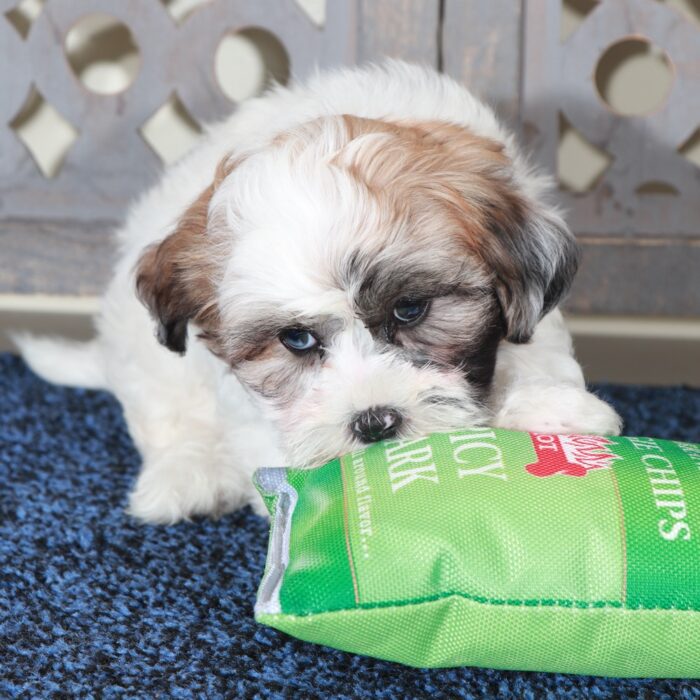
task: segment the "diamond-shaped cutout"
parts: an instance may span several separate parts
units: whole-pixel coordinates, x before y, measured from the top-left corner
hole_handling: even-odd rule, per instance
[[[557,159],[558,177],[561,188],[577,193],[584,193],[592,190],[612,163],[612,156],[593,145],[560,114],[560,132]]]
[[[140,132],[143,138],[163,162],[168,164],[177,160],[190,150],[201,134],[201,128],[174,92],[169,99],[142,125]]]
[[[678,149],[678,153],[695,165],[700,167],[700,126],[693,133]]]
[[[560,34],[560,40],[563,42],[579,27],[590,13],[598,4],[598,0],[562,0]]]
[[[164,5],[176,24],[180,24],[186,20],[190,15],[202,6],[211,1],[209,0],[161,0],[162,4]]]
[[[320,28],[324,26],[326,18],[326,10],[327,0],[296,0],[296,3],[305,14],[306,14],[313,24]]]
[[[20,111],[9,125],[31,154],[38,167],[45,177],[52,178],[58,174],[66,155],[80,133],[32,86],[28,97]]]
[[[14,8],[5,13],[6,20],[12,25],[22,38],[26,38],[33,23],[42,11],[46,0],[21,0]]]

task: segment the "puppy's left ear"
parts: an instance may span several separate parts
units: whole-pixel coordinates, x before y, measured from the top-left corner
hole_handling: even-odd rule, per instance
[[[574,237],[564,221],[558,214],[535,203],[518,201],[511,204],[506,215],[502,209],[489,218],[489,227],[494,238],[485,255],[496,275],[496,293],[501,306],[506,326],[506,340],[515,343],[524,343],[529,341],[540,319],[548,312],[555,307],[568,291],[578,268],[580,252]]]
[[[461,213],[466,243],[493,275],[495,291],[502,310],[506,340],[516,343],[528,342],[542,316],[554,307],[569,289],[578,266],[579,250],[573,235],[557,212],[538,199],[534,193],[526,192],[514,177],[513,163],[502,142],[479,136],[462,126],[436,122],[424,122],[413,125],[414,165],[406,170],[410,172],[423,167],[433,197],[437,195],[454,211]],[[396,160],[406,165],[408,156]]]
[[[216,246],[209,233],[209,207],[213,194],[232,168],[227,157],[219,164],[212,182],[189,206],[176,224],[174,229],[165,239],[146,248],[136,266],[136,286],[138,295],[157,323],[157,337],[159,342],[174,352],[184,354],[187,343],[188,322],[193,320],[205,329],[213,327],[217,319],[216,292],[215,288],[220,260],[216,254]]]

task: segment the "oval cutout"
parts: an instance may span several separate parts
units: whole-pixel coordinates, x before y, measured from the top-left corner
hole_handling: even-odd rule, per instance
[[[648,114],[662,107],[667,99],[674,81],[674,73],[672,64],[665,52],[644,38],[636,37],[627,37],[613,44],[601,55],[596,66],[594,79],[597,90],[604,103],[614,112],[622,116],[636,116]]]
[[[238,103],[260,94],[274,82],[286,85],[290,72],[290,63],[288,54],[281,42],[271,33],[256,26],[239,31],[227,33],[219,43],[215,56],[215,75],[222,92],[233,102]]]

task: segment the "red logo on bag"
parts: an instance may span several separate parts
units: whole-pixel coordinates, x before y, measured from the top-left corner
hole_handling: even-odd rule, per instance
[[[610,468],[613,462],[621,457],[611,452],[607,446],[614,444],[610,439],[601,436],[581,435],[554,435],[535,433],[530,433],[537,457],[537,461],[526,466],[527,472],[538,477],[546,477],[558,474],[579,477],[585,476],[590,470]]]

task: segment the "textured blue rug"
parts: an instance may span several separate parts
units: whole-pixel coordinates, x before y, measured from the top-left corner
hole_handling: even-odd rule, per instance
[[[18,358],[0,354],[0,682],[0,697],[166,697],[181,698],[334,697],[420,698],[425,697],[572,698],[587,695],[597,698],[700,698],[700,681],[622,680],[473,669],[417,670],[299,642],[255,624],[252,609],[257,583],[263,569],[267,533],[265,521],[246,511],[214,521],[204,520],[165,528],[139,525],[124,514],[125,497],[138,470],[139,458],[128,437],[118,403],[107,393],[52,387],[34,376]],[[700,389],[600,386],[599,393],[611,400],[625,417],[629,433],[700,442]]]

